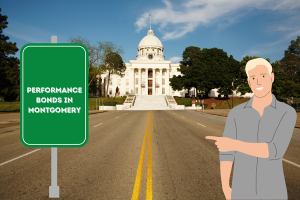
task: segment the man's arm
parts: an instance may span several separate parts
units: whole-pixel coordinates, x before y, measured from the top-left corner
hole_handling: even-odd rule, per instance
[[[256,157],[267,158],[269,157],[269,151],[268,144],[266,143],[250,143],[237,140],[236,140],[235,150],[246,154],[251,155]]]
[[[227,199],[231,199],[231,192],[232,190],[229,183],[232,166],[235,156],[235,151],[228,151],[226,152],[219,152],[220,167],[221,179],[222,186],[223,192],[226,198]],[[236,138],[237,131],[234,116],[233,110],[231,110],[228,115],[225,126],[223,137],[227,137],[232,139],[235,140]]]
[[[231,171],[232,170],[232,166],[233,162],[229,161],[221,161],[220,163],[220,167],[221,179],[223,192],[226,198],[227,199],[231,199],[231,193],[232,189],[231,189],[229,184]]]
[[[233,162],[229,161],[221,161],[220,164],[220,169],[221,177],[222,187],[224,191],[224,188],[230,188],[229,182],[230,178],[231,170],[232,170],[232,166]]]

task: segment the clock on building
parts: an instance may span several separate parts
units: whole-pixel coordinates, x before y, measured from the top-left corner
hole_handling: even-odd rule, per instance
[[[151,59],[149,60],[153,59],[153,55],[151,54],[149,54],[148,57],[148,59]]]

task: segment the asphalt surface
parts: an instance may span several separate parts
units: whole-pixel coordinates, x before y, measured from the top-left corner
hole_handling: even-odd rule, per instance
[[[147,136],[140,188],[139,199],[145,199],[147,183],[152,180],[152,189],[153,199],[225,199],[221,186],[219,153],[214,141],[205,139],[205,135],[222,136],[226,121],[226,117],[191,111],[151,111],[153,116],[149,115],[150,111],[108,111],[89,115],[89,139],[86,145],[80,148],[58,148],[58,185],[60,189],[60,199],[132,199],[145,135]],[[51,183],[51,148],[29,148],[22,145],[20,139],[19,112],[9,114],[0,114],[0,199],[49,199],[49,187]],[[298,165],[283,161],[283,167],[289,199],[300,199],[300,186],[299,182],[300,172],[300,129],[295,128],[291,142],[283,158]],[[149,145],[150,123],[152,131],[152,148],[149,152]],[[152,171],[147,167],[151,151]],[[149,171],[153,173],[150,181]],[[31,153],[22,157],[18,157],[30,152]]]

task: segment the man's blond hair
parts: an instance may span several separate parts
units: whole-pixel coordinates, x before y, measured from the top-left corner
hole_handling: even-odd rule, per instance
[[[253,69],[254,68],[258,65],[262,65],[266,66],[270,75],[271,75],[272,71],[272,67],[271,65],[266,59],[262,58],[255,58],[257,59],[253,59],[247,62],[245,69],[247,76],[249,79],[248,71]]]

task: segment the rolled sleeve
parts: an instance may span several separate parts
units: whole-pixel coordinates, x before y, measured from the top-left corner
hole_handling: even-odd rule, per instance
[[[227,118],[223,135],[223,137],[231,138],[232,139],[236,139],[237,133],[236,123],[234,117],[234,110],[231,110],[228,115]],[[233,162],[234,161],[235,153],[237,152],[233,151],[230,151],[226,152],[219,152],[219,160],[222,161],[229,161]]]
[[[278,159],[283,157],[290,142],[293,132],[297,117],[297,113],[296,113],[295,109],[291,108],[293,109],[288,110],[282,117],[281,121],[280,121],[273,137],[271,141],[266,143],[268,144],[269,155],[268,159]]]

